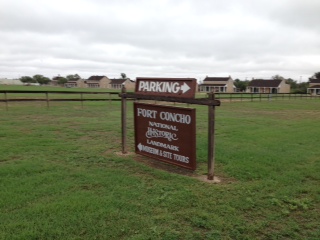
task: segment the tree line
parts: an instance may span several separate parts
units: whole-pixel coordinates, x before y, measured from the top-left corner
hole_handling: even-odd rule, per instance
[[[26,84],[39,83],[37,84],[44,85],[49,84],[51,81],[51,79],[42,75],[38,74],[37,74],[32,77],[28,76],[23,76],[19,78],[20,81]],[[75,81],[82,78],[77,74],[69,74],[71,75],[66,75],[66,77],[58,76],[57,78],[57,82],[59,85],[63,85],[69,81]],[[125,73],[121,73],[120,75],[122,79],[127,79],[127,75]]]
[[[42,75],[38,74],[37,74],[32,77],[28,76],[23,76],[18,79],[23,83],[28,84],[30,84],[37,83],[41,85],[45,85],[50,83],[51,81],[51,79]],[[62,85],[68,81],[77,80],[81,78],[78,74],[69,74],[71,75],[66,75],[66,77],[59,76],[57,79],[57,83]]]

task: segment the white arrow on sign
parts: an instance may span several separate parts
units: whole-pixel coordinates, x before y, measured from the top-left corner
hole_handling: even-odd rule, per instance
[[[140,152],[142,150],[143,146],[140,142],[138,146],[137,146]]]
[[[183,93],[187,92],[190,88],[185,82],[184,83],[181,87],[181,89]]]

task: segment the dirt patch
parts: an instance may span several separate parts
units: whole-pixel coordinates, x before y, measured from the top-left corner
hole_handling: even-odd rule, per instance
[[[213,180],[208,180],[207,175],[202,175],[195,177],[197,179],[204,182],[212,184],[213,182],[213,184],[217,184],[222,183],[222,179],[217,176],[216,177],[215,175]]]
[[[206,183],[211,184],[228,184],[236,182],[236,181],[237,180],[226,177],[220,176],[214,176],[214,180],[209,180],[207,179],[207,175],[202,172],[202,173],[183,168],[173,165],[154,159],[139,155],[129,151],[125,154],[120,151],[112,151],[115,149],[111,149],[104,153],[109,154],[113,152],[113,154],[114,154],[121,157],[129,157],[134,161],[138,162],[146,166],[156,169],[168,172],[193,178]]]
[[[130,156],[134,154],[133,152],[121,153],[123,152],[113,152],[118,156]],[[108,151],[105,153],[109,153],[112,151]]]
[[[187,176],[196,176],[194,172],[194,171],[176,166],[174,165],[168,164],[164,162],[154,159],[146,157],[139,155],[134,155],[133,159],[138,162],[143,163],[143,164],[157,169],[162,170],[169,172]]]
[[[235,180],[223,177],[217,176],[215,176],[213,180],[209,180],[207,179],[207,175],[200,175],[194,171],[169,164],[150,158],[138,155],[134,155],[133,153],[129,153],[135,156],[132,159],[143,164],[151,167],[157,169],[172,173],[190,177],[206,183],[213,184],[229,184],[235,182]],[[123,156],[127,156],[129,154],[127,154]]]

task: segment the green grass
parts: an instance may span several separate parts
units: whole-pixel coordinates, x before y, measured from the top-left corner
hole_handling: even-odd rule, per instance
[[[207,173],[207,107],[197,106],[197,154],[198,168],[193,174],[134,154],[121,156],[120,102],[86,102],[83,109],[79,103],[50,103],[50,108],[46,109],[45,103],[10,103],[7,111],[4,103],[0,103],[0,215],[0,239],[320,239],[320,227],[320,156],[319,140],[320,100],[311,100],[223,103],[216,111],[216,155],[215,174],[223,180],[218,184],[208,184],[195,178]],[[132,103],[128,102],[128,147],[130,152],[134,151]]]

